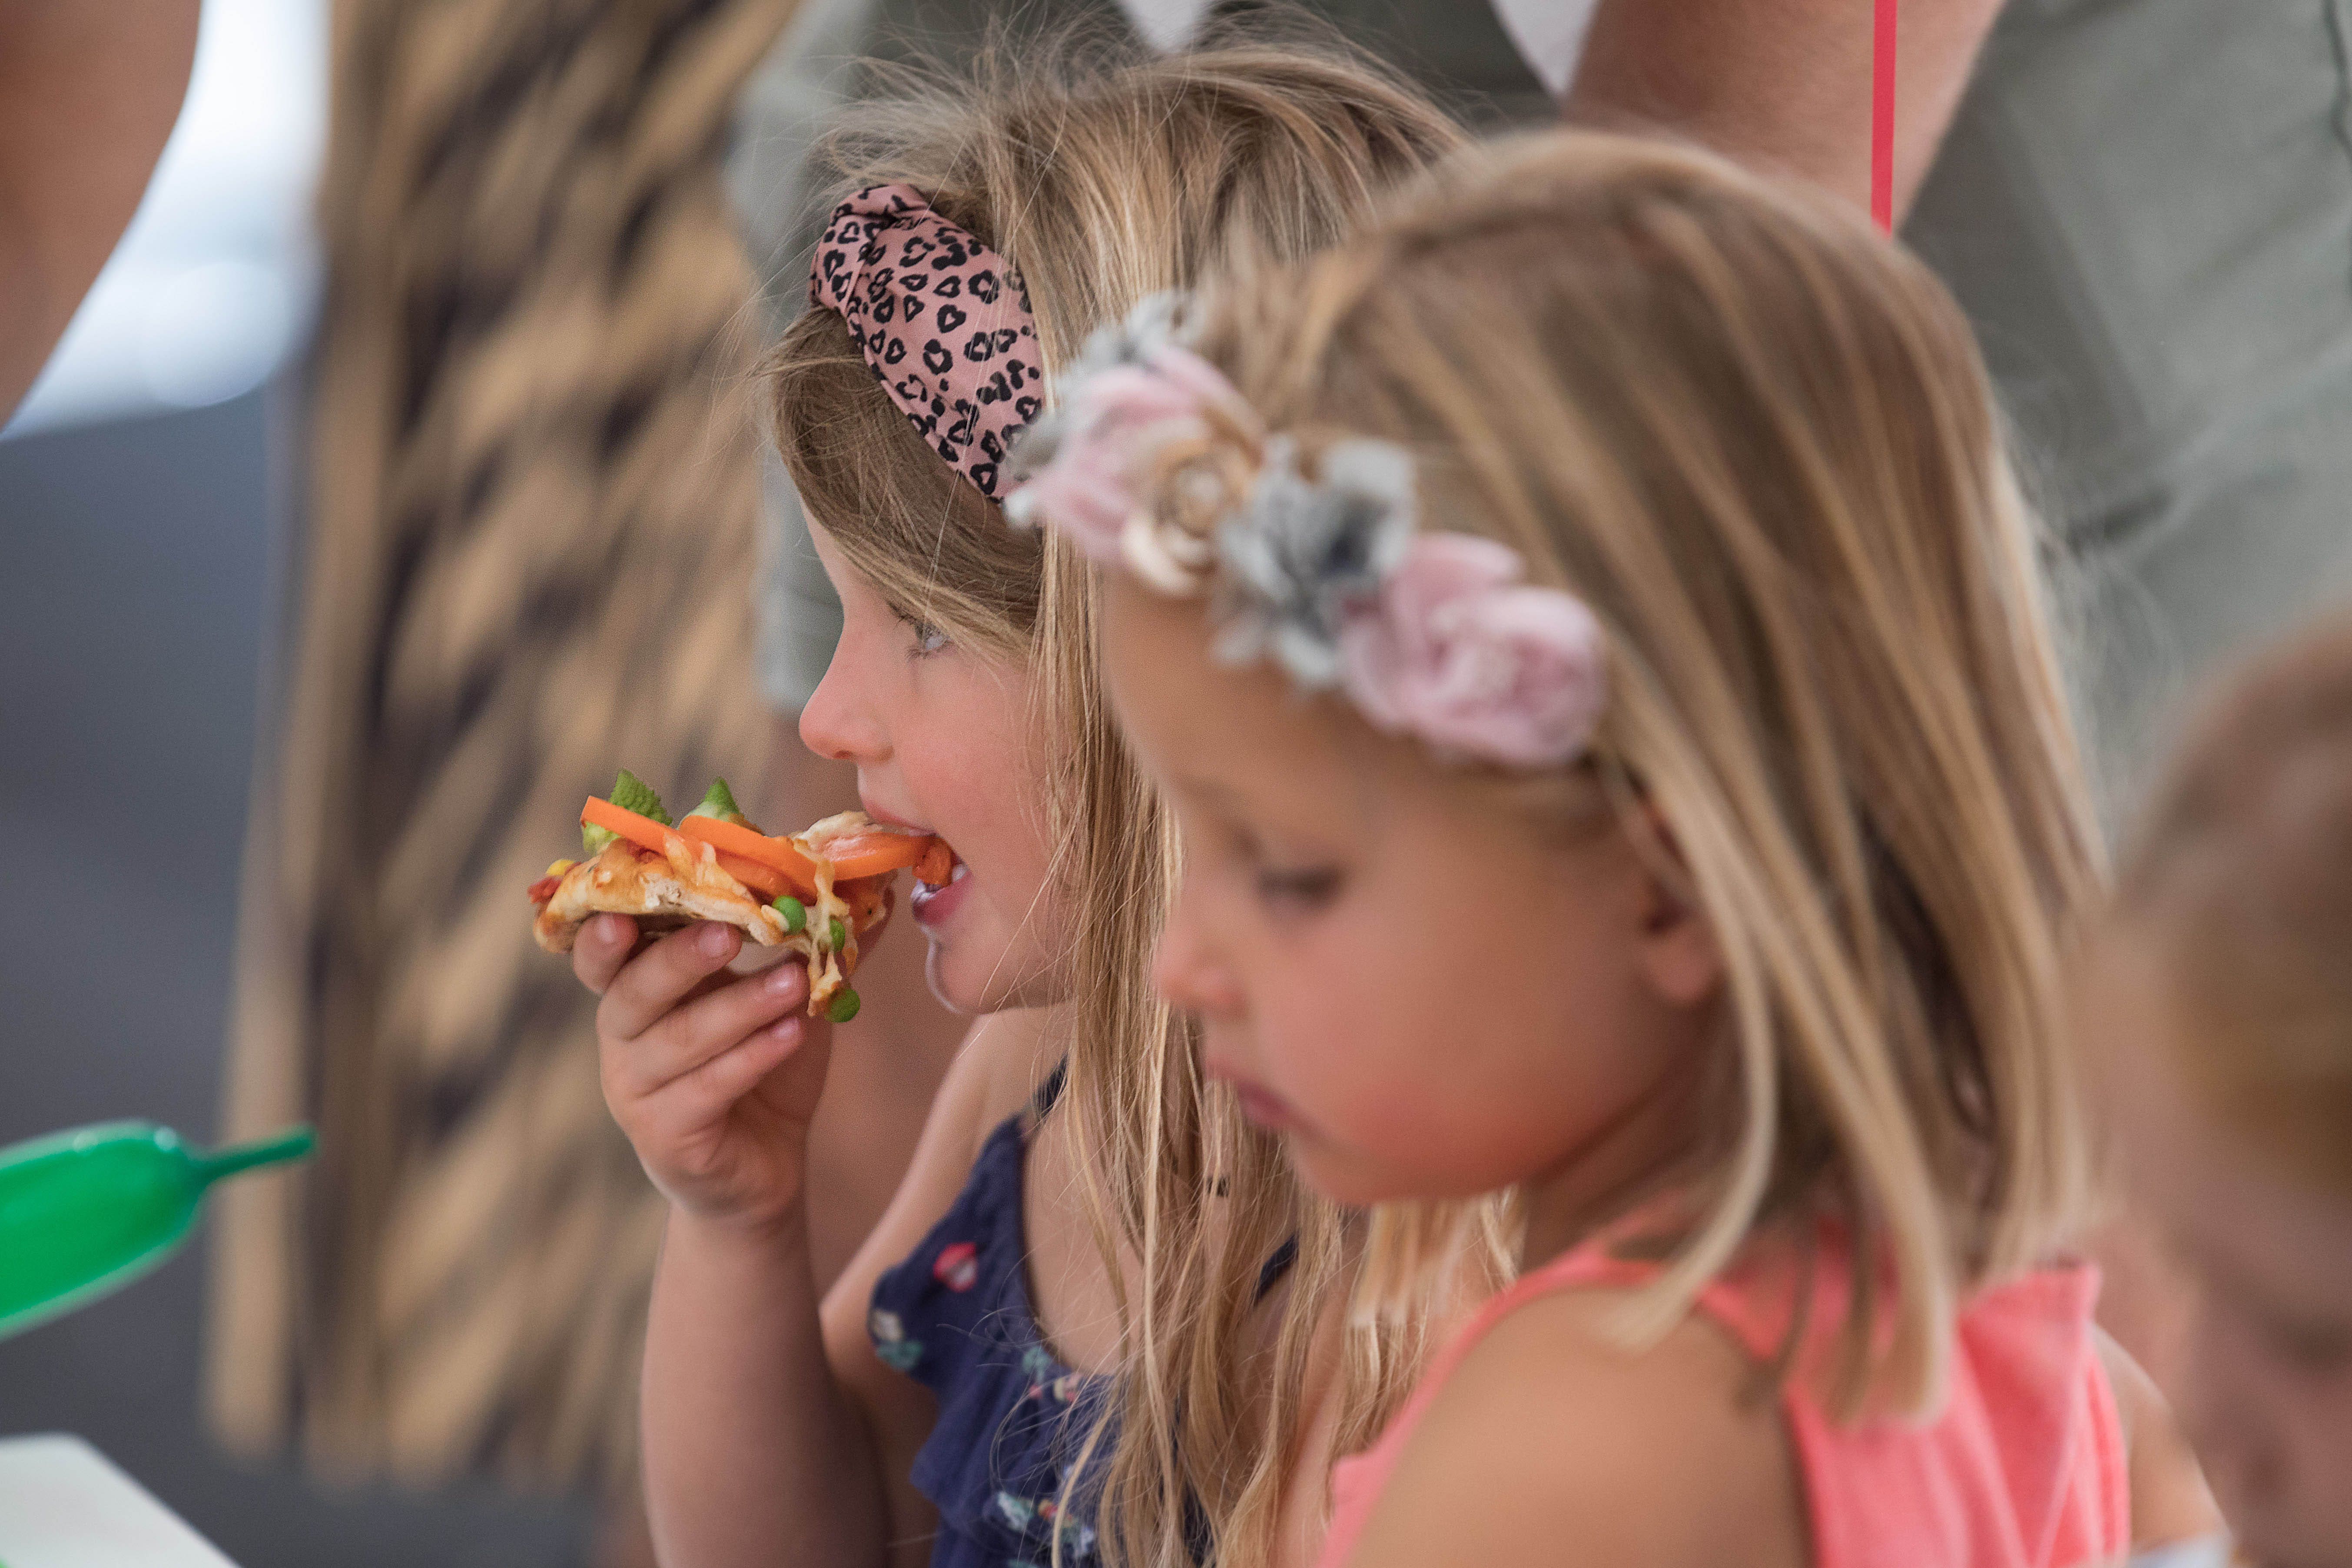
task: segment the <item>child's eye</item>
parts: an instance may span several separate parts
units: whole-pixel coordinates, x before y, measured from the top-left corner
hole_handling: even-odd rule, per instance
[[[1338,892],[1343,877],[1337,868],[1281,868],[1268,867],[1256,873],[1255,883],[1258,897],[1265,903],[1300,912],[1317,910],[1328,904]]]
[[[2265,1337],[2279,1358],[2314,1374],[2338,1372],[2352,1357],[2352,1334],[2341,1324],[2271,1320],[2263,1325]]]
[[[898,619],[908,631],[913,643],[912,651],[914,657],[925,657],[937,652],[947,646],[950,640],[944,632],[929,621],[902,610],[895,610]]]

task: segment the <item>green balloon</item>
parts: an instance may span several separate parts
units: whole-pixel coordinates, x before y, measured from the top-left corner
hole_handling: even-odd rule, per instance
[[[267,1139],[207,1153],[189,1148],[173,1130],[140,1121],[119,1121],[70,1130],[0,1149],[0,1339],[28,1329],[113,1291],[160,1264],[187,1236],[211,1184],[246,1170],[306,1158],[315,1145],[311,1128],[300,1125]]]

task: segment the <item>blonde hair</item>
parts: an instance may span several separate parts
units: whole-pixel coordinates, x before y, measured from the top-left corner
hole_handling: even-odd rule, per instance
[[[2187,1005],[2185,1026],[2170,1032],[2203,1103],[2278,1169],[2320,1191],[2352,1198],[2352,625],[2338,620],[2296,638],[2233,679],[2200,715],[2130,842],[2117,886],[2118,926],[2161,941],[2165,972]]]
[[[1417,454],[1423,515],[1512,545],[1536,579],[1580,595],[1609,634],[1612,689],[1592,769],[1552,777],[1542,809],[1557,816],[1637,797],[1659,813],[1726,959],[1728,1051],[1722,1124],[1669,1265],[1626,1324],[1635,1341],[1664,1331],[1763,1223],[1842,1221],[1864,1261],[1843,1302],[1833,1395],[1839,1411],[1924,1409],[1937,1396],[1958,1300],[1988,1279],[2042,1259],[2075,1222],[2088,1172],[2074,1084],[2055,1042],[2059,953],[2097,885],[2096,841],[2047,632],[2033,527],[2012,478],[1969,329],[1933,277],[1837,205],[1672,145],[1561,132],[1490,148],[1439,172],[1348,245],[1306,267],[1234,281],[1207,310],[1199,346],[1266,420],[1311,453],[1342,434],[1390,438]],[[1457,1246],[1473,1214],[1417,1205],[1381,1215],[1372,1290]],[[1172,526],[1198,519],[1201,476],[1234,470],[1213,451],[1158,489]]]
[[[1321,1308],[1345,1295],[1351,1251],[1344,1216],[1299,1190],[1273,1141],[1249,1129],[1199,1078],[1190,1034],[1151,991],[1148,969],[1179,864],[1172,828],[1112,725],[1095,666],[1093,581],[1075,557],[1008,528],[998,510],[929,449],[877,385],[836,315],[811,310],[788,330],[767,366],[780,449],[799,494],[854,567],[901,608],[981,653],[1029,664],[1053,743],[1046,815],[1068,903],[1076,1029],[1065,1106],[1088,1162],[1083,1193],[1119,1299],[1125,1357],[1114,1396],[1070,1468],[1064,1496],[1083,1496],[1112,1562],[1183,1564],[1202,1528],[1219,1563],[1258,1563],[1270,1555],[1286,1468],[1297,1445],[1308,1346]],[[1216,35],[1194,52],[1148,60],[1067,39],[996,51],[971,79],[901,74],[889,99],[862,110],[832,144],[845,189],[892,180],[910,185],[1023,270],[1049,375],[1139,300],[1255,255],[1294,259],[1339,240],[1383,189],[1461,144],[1457,128],[1414,91],[1334,47],[1266,47]],[[1360,1442],[1386,1416],[1418,1363],[1417,1331],[1387,1328],[1354,1332],[1343,1431]],[[1258,1359],[1248,1332],[1266,1259],[1295,1238],[1284,1310],[1271,1353]]]

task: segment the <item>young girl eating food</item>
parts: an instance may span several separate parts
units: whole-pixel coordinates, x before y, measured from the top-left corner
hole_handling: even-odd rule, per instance
[[[2084,965],[2080,1015],[2137,1209],[2170,1244],[2184,1279],[2174,1394],[2247,1561],[2278,1565],[2352,1562],[2352,626],[2339,621],[2309,633],[2256,664],[2222,691],[2194,728],[2126,852],[2114,908]]]
[[[822,1303],[811,1287],[801,1177],[808,1123],[823,1089],[830,1026],[804,1017],[801,966],[734,979],[735,931],[704,924],[643,947],[616,916],[581,929],[575,970],[596,992],[607,1101],[671,1206],[648,1326],[642,1418],[650,1521],[667,1563],[1305,1563],[1320,1533],[1329,1453],[1373,1426],[1410,1374],[1412,1333],[1345,1329],[1346,1226],[1292,1183],[1276,1145],[1202,1091],[1186,1033],[1149,987],[1148,963],[1173,866],[1172,835],[1110,726],[1094,674],[1092,578],[1082,563],[1003,522],[1003,454],[1090,331],[1138,300],[1248,253],[1296,258],[1339,237],[1378,191],[1457,144],[1449,121],[1385,78],[1333,57],[1233,45],[1136,66],[1046,62],[974,87],[917,93],[864,110],[839,142],[850,179],[814,257],[809,311],[786,332],[768,368],[780,447],[845,611],[840,647],[802,722],[813,750],[856,763],[871,816],[940,835],[958,857],[950,880],[909,900],[938,995],[980,1020],[942,1089],[905,1183],[877,1230]]]
[[[1010,507],[1108,564],[1104,665],[1122,727],[1181,820],[1186,872],[1157,965],[1160,986],[1201,1020],[1203,1061],[1327,1196],[1379,1206],[1365,1288],[1376,1310],[1459,1257],[1492,1192],[1509,1194],[1525,1271],[1452,1342],[1373,1447],[1340,1468],[1325,1563],[2065,1564],[2119,1555],[2129,1542],[2124,1436],[2091,1321],[2096,1277],[2062,1260],[2090,1163],[2056,1024],[2062,946],[2095,887],[2095,839],[2048,642],[2029,528],[1965,322],[1927,272],[1838,206],[1674,147],[1563,134],[1452,164],[1330,256],[1233,282],[1171,333],[1164,307],[1105,338],[1018,460],[1035,474]]]

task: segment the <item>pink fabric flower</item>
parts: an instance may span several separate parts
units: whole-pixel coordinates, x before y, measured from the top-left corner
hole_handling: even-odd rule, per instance
[[[1118,561],[1118,541],[1135,505],[1130,435],[1137,418],[1166,417],[1171,410],[1155,378],[1139,365],[1120,364],[1094,373],[1074,395],[1074,405],[1053,417],[1047,428],[1060,423],[1050,460],[1013,493],[1012,516],[1024,525],[1042,520],[1069,538],[1088,559],[1106,564]]]
[[[1606,705],[1605,638],[1588,607],[1567,592],[1521,585],[1522,563],[1515,552],[1489,539],[1456,533],[1418,534],[1375,603],[1352,614],[1340,634],[1341,679],[1358,707],[1384,731],[1412,734],[1442,751],[1517,767],[1559,766],[1582,755]]]
[[[1068,404],[1038,428],[1053,446],[1049,458],[1008,500],[1008,516],[1024,527],[1045,521],[1065,535],[1090,560],[1106,564],[1125,563],[1143,573],[1165,592],[1186,593],[1197,588],[1213,563],[1205,545],[1193,541],[1164,538],[1141,510],[1139,475],[1154,452],[1170,441],[1200,436],[1207,409],[1216,405],[1252,427],[1255,418],[1221,373],[1185,348],[1161,342],[1141,351],[1140,357],[1088,369],[1072,386]]]

